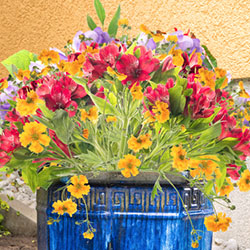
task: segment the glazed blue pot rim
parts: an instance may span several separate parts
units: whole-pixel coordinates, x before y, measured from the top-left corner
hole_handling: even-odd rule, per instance
[[[126,178],[122,175],[120,171],[111,171],[107,172],[98,172],[100,173],[89,172],[81,173],[84,175],[88,178],[90,186],[91,185],[99,185],[110,186],[119,184],[120,185],[127,185],[125,186],[135,185],[150,186],[154,185],[159,176],[159,172],[147,171],[142,171],[136,176],[131,176],[130,178]],[[172,174],[166,173],[167,178],[176,186],[179,186],[188,185],[188,181],[183,177]],[[165,185],[169,186],[171,184],[166,180],[160,177],[160,185],[167,186]],[[65,183],[69,181],[70,177],[65,177],[60,179],[61,182]]]

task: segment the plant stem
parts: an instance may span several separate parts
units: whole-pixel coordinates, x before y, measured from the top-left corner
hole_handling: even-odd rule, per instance
[[[119,158],[122,158],[123,154],[124,154],[125,148],[127,142],[126,139],[127,139],[128,127],[129,120],[127,116],[125,116],[124,119],[123,127],[121,137],[121,141],[119,154]]]

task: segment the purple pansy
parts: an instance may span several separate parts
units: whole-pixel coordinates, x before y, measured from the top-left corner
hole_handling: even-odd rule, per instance
[[[0,95],[0,117],[3,121],[7,112],[10,108],[10,105],[7,100],[11,100],[13,96],[15,96],[18,89],[19,89],[18,87],[13,85],[13,83],[9,81],[8,83],[8,87],[1,92]]]
[[[81,41],[82,40],[78,37],[81,35],[84,35],[86,39],[85,43],[89,46],[92,42],[97,42],[95,43],[101,44],[105,43],[107,44],[114,40],[114,39],[110,37],[108,33],[103,31],[100,27],[96,27],[94,30],[83,33],[82,31],[78,31],[73,39],[73,42],[72,46],[75,51],[75,52],[79,52]]]
[[[147,47],[147,49],[151,49],[152,50],[156,49],[156,44],[153,39],[153,38],[148,39],[148,35],[142,32],[139,36],[137,40],[137,44],[139,45],[143,45]]]

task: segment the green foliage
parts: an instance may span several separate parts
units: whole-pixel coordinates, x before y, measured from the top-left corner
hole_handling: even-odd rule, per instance
[[[105,12],[105,10],[101,2],[99,1],[101,0],[94,0],[94,4],[96,11],[97,14],[99,19],[102,24],[103,25],[104,25],[105,17],[106,17]]]
[[[97,26],[93,20],[88,14],[87,16],[87,23],[90,29],[93,30],[97,27]]]
[[[170,102],[171,112],[174,116],[176,116],[182,113],[185,107],[186,101],[186,99],[182,92],[183,92],[183,87],[176,84],[173,88],[169,89]]]
[[[202,45],[202,47],[203,47],[205,51],[207,56],[208,56],[209,60],[211,63],[211,64],[209,62],[210,66],[212,64],[212,65],[214,68],[217,67],[217,60],[216,59],[211,53],[205,45]]]
[[[109,25],[108,30],[108,34],[112,37],[116,37],[117,32],[118,28],[118,22],[120,18],[120,5],[119,5],[116,12]]]
[[[29,66],[31,61],[35,61],[37,60],[37,56],[34,54],[26,50],[22,50],[12,55],[8,58],[1,62],[6,68],[13,77],[14,77],[14,71],[15,73],[18,69],[27,70],[29,69]]]

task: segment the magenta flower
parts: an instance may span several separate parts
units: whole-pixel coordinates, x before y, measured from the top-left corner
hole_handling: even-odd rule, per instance
[[[122,84],[126,85],[129,81],[131,88],[134,83],[149,80],[151,79],[150,73],[157,70],[159,66],[160,61],[158,59],[154,58],[151,50],[146,51],[148,50],[143,46],[139,46],[135,47],[134,52],[138,49],[139,49],[140,53],[140,57],[138,58],[134,55],[129,54],[127,55],[122,55],[120,59],[116,64],[116,67],[119,73],[124,74],[128,77],[126,79],[122,81]]]

